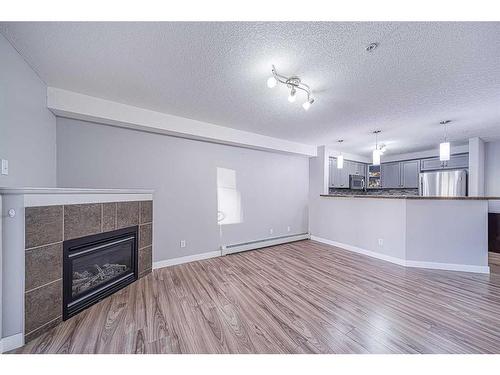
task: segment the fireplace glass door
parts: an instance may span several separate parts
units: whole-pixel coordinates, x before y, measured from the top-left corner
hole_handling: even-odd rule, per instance
[[[137,279],[137,226],[125,229],[81,238],[64,242],[64,275],[63,288],[64,306],[63,317],[66,319]]]

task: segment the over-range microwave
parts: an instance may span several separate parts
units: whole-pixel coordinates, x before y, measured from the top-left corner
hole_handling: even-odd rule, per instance
[[[359,190],[364,190],[366,185],[365,184],[365,176],[359,175],[350,175],[349,178],[349,187],[350,189]]]

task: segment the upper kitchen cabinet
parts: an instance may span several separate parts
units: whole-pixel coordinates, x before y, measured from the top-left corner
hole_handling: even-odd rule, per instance
[[[333,184],[334,178],[333,173],[334,175],[334,167],[336,167],[336,159],[332,158],[329,158],[329,182],[328,186],[331,188],[335,187],[334,186]]]
[[[347,165],[347,161],[344,161],[344,165],[342,169],[337,168],[337,158],[329,158],[329,187],[336,188],[345,188],[349,187],[348,176],[346,170]]]
[[[348,161],[348,174],[351,175],[357,175],[366,176],[366,165],[363,163],[351,161]]]
[[[407,161],[386,163],[381,163],[381,188],[418,188],[418,179],[420,163],[419,160],[411,160]]]
[[[468,154],[459,154],[457,155],[451,155],[450,160],[446,161],[440,161],[438,157],[423,159],[421,162],[421,170],[423,171],[443,169],[453,169],[468,168],[469,159]]]
[[[381,188],[398,188],[401,186],[400,177],[400,162],[396,162],[392,163],[381,163]]]
[[[343,167],[342,169],[337,168],[337,158],[329,158],[329,187],[334,188],[349,188],[349,175],[366,175],[366,167],[364,163],[354,162],[355,161],[344,160]]]
[[[401,182],[401,188],[418,188],[419,175],[420,169],[420,160],[411,160],[409,161],[405,161],[400,163]]]

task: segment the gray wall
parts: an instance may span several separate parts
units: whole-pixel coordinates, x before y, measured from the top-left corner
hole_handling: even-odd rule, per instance
[[[46,108],[46,86],[6,39],[0,33],[0,159],[7,159],[9,163],[9,175],[0,175],[0,187],[51,187],[56,186],[56,117]],[[0,310],[0,337],[6,337],[21,331],[19,325],[11,324]],[[0,301],[11,296],[9,294],[14,289],[0,281]],[[3,252],[4,242],[9,239],[0,235],[0,258],[1,280],[4,274],[3,265],[5,261]],[[19,311],[14,311],[10,314],[18,317]],[[2,311],[11,308],[2,304]],[[8,225],[4,221],[3,226]]]
[[[117,188],[154,188],[154,241],[153,260],[157,261],[219,250],[221,244],[230,244],[289,234],[308,232],[308,185],[309,171],[307,158],[184,139],[62,118],[57,118],[57,150],[58,186],[63,187]],[[219,227],[217,223],[217,167],[232,169],[236,172],[236,184],[241,196],[243,222]],[[186,248],[180,248],[179,243],[182,238],[188,242]],[[270,234],[271,227],[275,233]]]
[[[5,38],[0,33],[0,158],[9,160],[9,176],[0,175],[0,187],[51,187],[56,185],[56,117],[46,108],[46,86]]]
[[[484,174],[485,180],[485,196],[500,196],[500,140],[495,142],[491,142],[485,143],[485,170]]]
[[[485,195],[492,197],[500,197],[500,140],[495,142],[491,142],[485,143],[485,162],[484,173]],[[489,213],[500,213],[500,200],[489,200]]]

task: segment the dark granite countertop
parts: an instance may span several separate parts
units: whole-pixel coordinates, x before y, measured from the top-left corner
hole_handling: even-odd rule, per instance
[[[366,195],[328,194],[321,194],[320,197],[341,198],[363,198],[386,199],[404,199],[437,200],[500,200],[500,197],[434,197],[428,196],[402,195]]]

